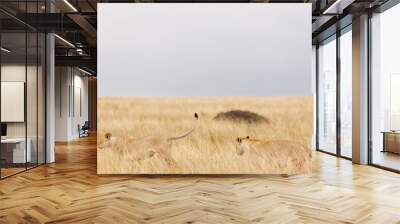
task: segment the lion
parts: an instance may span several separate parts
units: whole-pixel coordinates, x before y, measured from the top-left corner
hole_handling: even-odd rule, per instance
[[[306,168],[307,169],[311,168],[310,162],[312,158],[312,154],[310,149],[302,144],[293,141],[285,140],[262,140],[251,138],[250,139],[250,135],[245,137],[238,137],[237,140],[236,151],[239,156],[247,155],[253,155],[261,157],[265,157],[272,160],[268,161],[268,162],[277,167],[282,168],[302,169]]]
[[[176,136],[166,138],[161,136],[149,136],[142,138],[135,138],[131,137],[125,138],[121,138],[114,136],[110,133],[106,133],[104,137],[104,141],[99,145],[99,149],[111,148],[114,150],[119,150],[119,153],[124,156],[139,161],[150,158],[157,154],[163,159],[170,165],[173,165],[175,162],[171,159],[167,150],[171,145],[173,141],[179,140],[184,138],[188,136],[195,131],[199,117],[197,113],[194,114],[195,122],[194,126],[188,130]],[[141,149],[136,152],[132,153],[133,149]]]

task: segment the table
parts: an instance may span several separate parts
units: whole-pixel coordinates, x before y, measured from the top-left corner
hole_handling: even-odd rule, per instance
[[[390,152],[398,154],[400,154],[400,131],[384,131],[380,133],[383,133],[383,148],[382,152]]]
[[[31,148],[32,142],[30,138],[24,139],[26,138],[6,138],[1,140],[2,159],[6,159],[6,163],[12,163],[17,164],[22,163],[31,162]],[[25,139],[27,143],[26,152],[25,150]]]

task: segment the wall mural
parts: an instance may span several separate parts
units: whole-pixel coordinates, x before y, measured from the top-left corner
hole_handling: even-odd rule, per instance
[[[310,172],[312,155],[310,149],[313,130],[313,100],[311,82],[311,11],[308,4],[299,4],[295,7],[282,4],[138,4],[127,5],[106,3],[99,5],[99,56],[98,143],[98,174],[288,174]],[[296,34],[272,32],[283,26],[295,26],[284,30],[298,31]],[[279,24],[273,21],[282,18]],[[256,26],[263,24],[263,30]],[[288,19],[293,21],[281,22]],[[113,18],[113,22],[106,19]]]

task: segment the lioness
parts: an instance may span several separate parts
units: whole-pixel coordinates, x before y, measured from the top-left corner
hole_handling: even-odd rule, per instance
[[[110,133],[106,133],[104,137],[104,141],[99,145],[99,149],[111,148],[115,150],[119,150],[119,153],[123,155],[134,160],[141,160],[152,157],[156,154],[159,154],[160,157],[166,160],[166,162],[170,164],[174,163],[168,152],[166,151],[170,146],[172,142],[177,140],[182,139],[188,136],[195,131],[199,117],[197,113],[195,113],[194,116],[196,122],[193,127],[179,135],[171,137],[165,138],[156,135],[142,138],[135,138],[131,137],[125,138],[121,138],[114,136]]]
[[[237,143],[238,143],[236,148],[237,154],[241,156],[245,154],[260,156],[263,156],[272,160],[268,161],[275,164],[277,167],[289,167],[294,169],[299,168],[301,169],[306,168],[308,169],[312,167],[307,163],[311,162],[311,156],[312,158],[311,150],[307,147],[299,143],[293,141],[283,140],[272,140],[268,141],[250,138],[250,135],[245,137],[237,137]]]

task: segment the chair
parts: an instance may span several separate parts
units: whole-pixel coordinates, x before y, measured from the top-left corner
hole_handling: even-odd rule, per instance
[[[85,121],[85,122],[81,127],[78,123],[78,126],[79,138],[84,137],[90,136],[89,135],[90,125],[89,121]]]

